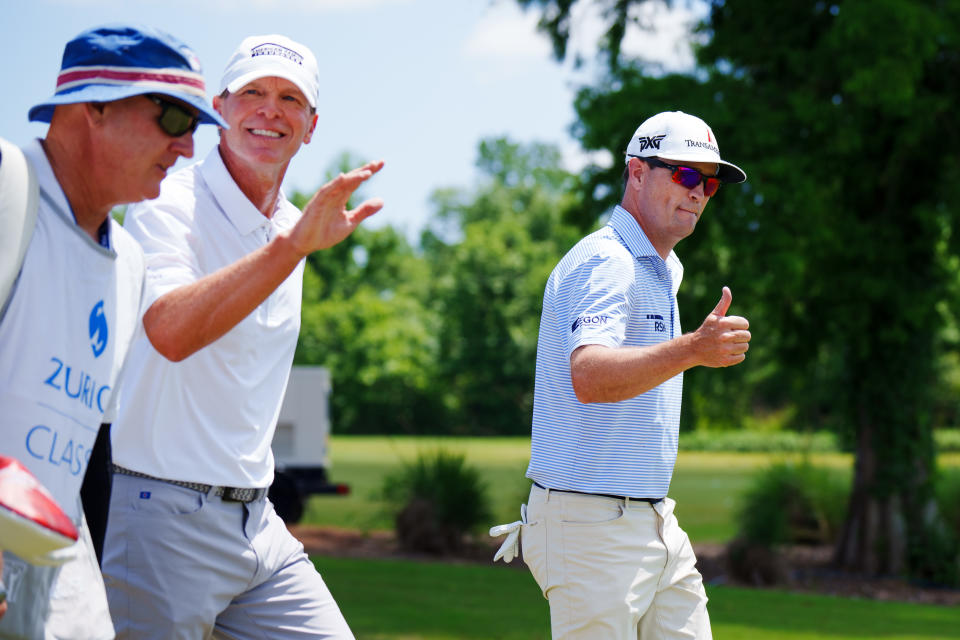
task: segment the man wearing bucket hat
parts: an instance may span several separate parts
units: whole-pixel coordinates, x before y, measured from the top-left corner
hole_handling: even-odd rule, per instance
[[[29,110],[30,120],[50,123],[45,137],[21,149],[0,139],[0,236],[4,253],[0,266],[0,404],[3,408],[0,454],[18,460],[41,482],[79,531],[80,541],[59,552],[30,560],[63,566],[37,566],[6,551],[2,570],[10,607],[0,623],[0,637],[107,638],[113,635],[103,587],[78,495],[92,446],[136,328],[144,278],[144,256],[134,240],[108,215],[114,206],[156,196],[167,169],[179,158],[193,154],[192,132],[200,122],[224,124],[207,102],[200,67],[192,51],[173,37],[153,29],[116,24],[87,30],[66,44],[53,97]]]
[[[144,333],[135,341],[120,390],[112,437],[114,481],[102,564],[118,638],[197,638],[220,634],[236,638],[353,638],[348,626],[320,575],[265,497],[274,472],[271,443],[298,339],[304,259],[309,253],[336,245],[383,205],[375,198],[350,211],[345,208],[352,193],[383,166],[373,162],[324,184],[301,212],[285,199],[280,187],[289,162],[314,133],[319,86],[318,64],[308,48],[280,35],[247,37],[229,60],[214,105],[231,127],[221,133],[219,145],[201,162],[172,174],[162,185],[160,198],[130,208],[124,224],[144,248],[147,270]]]
[[[743,183],[746,173],[721,158],[715,135],[702,119],[680,112],[663,112],[641,123],[627,146],[624,195],[606,226],[581,240],[557,265],[546,284],[538,345],[530,464],[526,475],[533,481],[527,506],[521,507],[521,521],[492,529],[491,535],[511,534],[497,555],[509,561],[516,553],[516,538],[521,536],[524,559],[549,602],[553,638],[618,639],[709,638],[711,634],[704,589],[687,536],[676,522],[673,499],[666,498],[677,453],[682,373],[693,366],[724,367],[743,362],[750,337],[746,319],[727,315],[732,296],[725,286],[719,302],[695,332],[682,334],[676,300],[683,268],[672,248],[693,231],[707,204],[722,183]]]

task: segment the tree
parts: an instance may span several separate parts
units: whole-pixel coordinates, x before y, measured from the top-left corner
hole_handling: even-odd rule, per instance
[[[338,433],[431,433],[498,434],[529,432],[537,335],[543,289],[551,268],[576,239],[576,231],[562,221],[575,204],[575,178],[560,167],[560,153],[555,147],[534,143],[524,145],[493,138],[479,143],[477,164],[483,178],[476,190],[446,189],[434,193],[435,214],[417,252],[393,228],[359,229],[341,244],[308,257],[304,281],[304,306],[296,362],[324,364],[333,375],[332,411]],[[340,165],[358,164],[346,155]]]
[[[745,188],[725,190],[712,206],[715,218],[685,242],[684,251],[698,264],[686,270],[694,279],[711,262],[740,283],[732,287],[747,302],[756,344],[768,352],[748,360],[766,371],[748,387],[770,398],[792,399],[802,409],[798,418],[831,423],[847,431],[856,454],[853,490],[836,556],[838,564],[874,574],[902,572],[942,582],[957,582],[957,542],[942,525],[934,506],[932,487],[935,465],[931,418],[937,368],[958,284],[956,214],[949,189],[958,166],[960,131],[953,116],[960,80],[960,3],[949,1],[802,2],[715,1],[703,30],[709,41],[697,52],[698,68],[687,75],[647,76],[642,67],[619,60],[618,49],[607,47],[614,63],[596,87],[583,89],[577,98],[578,132],[585,148],[618,151],[641,117],[666,109],[683,109],[710,121],[726,154],[741,159],[751,179]],[[574,1],[537,0],[550,24],[562,25]],[[588,198],[619,171],[596,168],[585,182]],[[625,14],[645,0],[626,0],[614,3]],[[610,202],[611,193],[593,199],[594,211]]]
[[[519,145],[502,138],[480,142],[478,165],[485,179],[475,193],[453,190],[438,191],[434,197],[437,212],[433,227],[425,233],[422,241],[425,257],[434,269],[432,305],[441,322],[438,338],[442,357],[438,365],[448,407],[454,416],[453,430],[460,433],[483,434],[529,433],[535,358],[543,289],[551,269],[575,239],[574,230],[563,223],[564,214],[576,203],[570,194],[573,177],[560,168],[560,154],[555,148],[539,144]]]
[[[332,372],[331,414],[338,433],[435,433],[444,431],[447,421],[436,387],[438,351],[438,319],[426,304],[431,269],[400,233],[390,227],[371,229],[362,226],[337,246],[310,255],[305,266],[302,323],[295,364],[322,364]],[[361,164],[346,153],[338,161],[337,170]],[[309,196],[296,193],[291,202],[301,207]]]

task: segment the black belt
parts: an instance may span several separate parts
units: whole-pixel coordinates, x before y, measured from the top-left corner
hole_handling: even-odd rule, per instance
[[[213,495],[220,497],[225,501],[248,503],[259,500],[267,494],[268,488],[247,488],[225,487],[196,483],[165,479],[135,471],[113,464],[112,468],[113,472],[124,475],[158,481],[194,490],[203,493],[209,493],[214,490]]]
[[[657,504],[663,501],[663,498],[637,498],[633,497],[601,493],[592,493],[569,490],[550,489],[534,481],[533,484],[542,489],[551,492],[568,493],[580,495],[603,497],[626,501],[626,500],[647,502],[652,505]]]

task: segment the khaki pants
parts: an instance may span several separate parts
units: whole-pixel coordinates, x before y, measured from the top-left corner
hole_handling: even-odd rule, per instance
[[[644,502],[546,490],[533,486],[527,509],[527,523],[521,534],[523,557],[549,603],[553,638],[595,640],[599,638],[615,640],[711,639],[712,635],[701,576],[695,567],[695,557],[687,536],[673,514],[674,500],[666,499],[654,505]]]

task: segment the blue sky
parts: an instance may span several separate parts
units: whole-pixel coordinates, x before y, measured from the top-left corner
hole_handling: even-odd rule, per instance
[[[484,137],[505,135],[518,142],[542,141],[558,144],[571,171],[588,161],[568,132],[575,116],[571,104],[576,88],[591,78],[553,60],[547,39],[535,31],[536,13],[523,13],[511,0],[30,0],[8,5],[0,29],[4,98],[0,103],[0,136],[19,144],[44,135],[47,125],[26,122],[28,108],[52,94],[64,44],[83,29],[106,22],[138,22],[167,30],[193,48],[202,62],[209,97],[215,92],[228,57],[246,35],[280,33],[311,47],[320,62],[321,82],[318,126],[312,142],[303,148],[291,164],[284,185],[286,190],[314,191],[338,156],[346,151],[363,160],[383,158],[385,169],[369,183],[363,195],[383,197],[387,205],[365,225],[393,225],[414,240],[430,216],[429,194],[438,187],[471,187],[478,178],[474,166],[477,144]],[[632,30],[624,49],[675,68],[689,64],[687,25],[695,13],[679,2],[679,13],[654,12],[644,18],[657,26],[655,31]],[[581,3],[573,26],[573,49],[591,57],[600,26],[588,3]],[[217,142],[214,127],[202,126],[195,137],[196,159],[203,157]],[[638,123],[649,114],[638,114]]]

